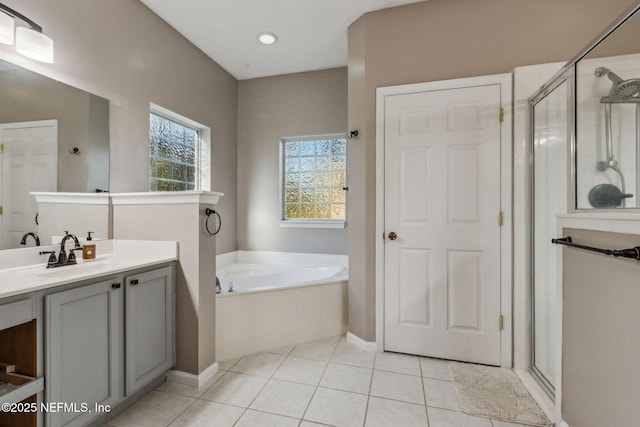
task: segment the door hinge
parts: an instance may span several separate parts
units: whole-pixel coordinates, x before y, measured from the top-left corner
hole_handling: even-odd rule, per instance
[[[4,207],[0,206],[0,215],[3,215],[3,208]]]
[[[501,124],[504,120],[504,108],[501,107],[500,109],[499,116],[499,121]]]
[[[499,330],[503,330],[504,328],[504,317],[505,316],[501,315],[499,317]]]
[[[4,151],[4,144],[0,144],[0,153],[3,153]]]
[[[498,217],[498,222],[499,226],[503,226],[504,224],[504,215],[503,211],[500,211]]]

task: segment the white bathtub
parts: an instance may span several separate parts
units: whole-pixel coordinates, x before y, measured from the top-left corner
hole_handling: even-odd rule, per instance
[[[216,273],[220,280],[223,292],[216,297],[216,357],[220,362],[245,355],[345,333],[347,329],[347,290],[348,272],[347,255],[300,254],[248,251],[236,251],[216,256]]]
[[[218,265],[216,273],[220,281],[223,294],[232,293],[261,291],[289,287],[294,287],[348,280],[348,270],[346,265],[329,263],[333,260],[324,260],[320,257],[315,261],[323,264],[316,265],[304,263],[280,262],[262,263],[241,261],[237,259],[235,263],[224,266]],[[256,254],[251,254],[254,258]]]

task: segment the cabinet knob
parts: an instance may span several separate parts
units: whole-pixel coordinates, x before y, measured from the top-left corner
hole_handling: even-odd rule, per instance
[[[130,281],[130,285],[135,286],[133,285],[138,285],[139,281],[138,279],[133,279]]]
[[[121,283],[113,283],[112,286],[113,289],[120,289],[121,285]]]

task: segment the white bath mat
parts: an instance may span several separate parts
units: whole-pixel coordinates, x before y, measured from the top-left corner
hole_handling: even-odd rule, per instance
[[[535,426],[549,426],[553,425],[529,394],[517,376],[509,369],[455,362],[450,362],[449,366],[459,400],[460,407],[462,411],[471,415],[479,416],[511,422]]]

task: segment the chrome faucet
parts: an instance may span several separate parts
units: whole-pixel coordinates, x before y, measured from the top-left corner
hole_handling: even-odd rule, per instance
[[[29,236],[33,237],[35,241],[36,245],[36,246],[40,246],[40,240],[37,234],[32,232],[27,232],[29,233],[24,234],[20,242],[20,245],[26,245],[26,241]]]

